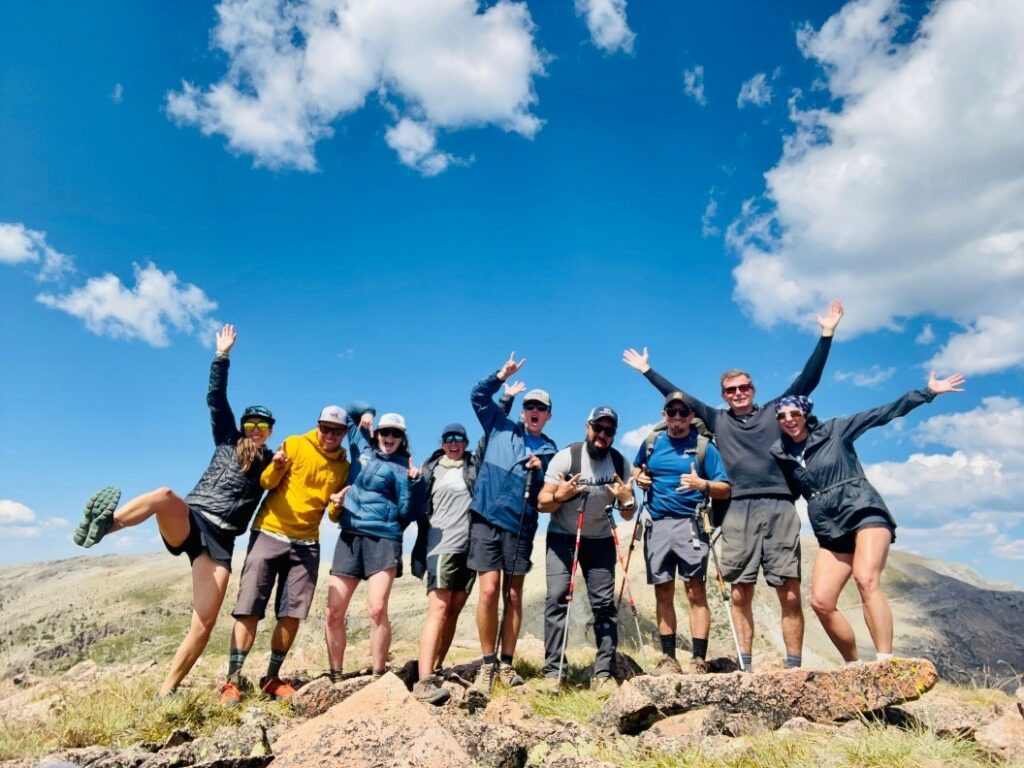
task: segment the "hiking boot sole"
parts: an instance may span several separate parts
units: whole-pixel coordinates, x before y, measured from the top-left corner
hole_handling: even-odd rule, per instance
[[[113,520],[113,515],[121,496],[121,491],[118,487],[109,486],[98,491],[88,500],[83,511],[83,519],[73,534],[74,543],[85,548],[89,548],[102,539],[108,531]]]

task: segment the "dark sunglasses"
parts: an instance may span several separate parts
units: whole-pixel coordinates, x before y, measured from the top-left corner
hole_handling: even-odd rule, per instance
[[[799,410],[789,410],[787,411],[778,411],[775,418],[779,421],[790,419],[805,418],[805,414]]]
[[[740,385],[732,386],[722,388],[722,392],[727,395],[740,394],[746,394],[753,390],[753,386],[750,384],[744,384]]]
[[[594,423],[590,423],[591,428],[595,434],[603,434],[609,437],[614,437],[617,431],[616,427],[603,425]]]
[[[442,437],[442,442],[446,444],[457,443],[462,443],[466,442],[466,437],[462,435],[458,434],[449,434]]]
[[[392,428],[382,428],[378,430],[377,434],[386,438],[399,437],[399,438],[404,436],[404,434],[401,430]]]
[[[329,426],[322,423],[318,423],[318,428],[324,435],[340,436],[346,432],[346,428],[343,426]]]
[[[524,403],[523,409],[527,411],[533,411],[546,412],[550,410],[549,406],[541,403],[529,402],[531,403]]]
[[[262,431],[269,431],[272,425],[268,422],[245,422],[242,426],[244,432],[248,434],[258,429]]]
[[[666,416],[671,417],[684,417],[692,413],[689,409],[679,408],[666,408],[665,411]]]

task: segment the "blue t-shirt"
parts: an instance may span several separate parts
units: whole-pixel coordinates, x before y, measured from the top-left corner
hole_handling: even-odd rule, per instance
[[[526,448],[529,453],[534,454],[546,445],[545,439],[531,435],[528,431],[524,433],[524,443]]]
[[[689,474],[696,459],[697,431],[692,429],[685,438],[671,439],[666,432],[658,434],[650,458],[645,458],[647,444],[641,445],[633,464],[638,467],[645,463],[653,482],[647,508],[652,520],[690,517],[703,496],[699,491],[677,491],[681,475]],[[704,462],[704,472],[699,476],[712,481],[728,482],[718,449],[709,443]]]

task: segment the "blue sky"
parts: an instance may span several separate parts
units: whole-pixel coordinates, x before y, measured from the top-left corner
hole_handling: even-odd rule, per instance
[[[622,414],[619,443],[635,445],[660,408],[655,390],[620,362],[624,347],[648,345],[657,370],[714,403],[719,371],[736,365],[752,371],[763,400],[784,389],[814,343],[813,314],[837,294],[848,307],[815,407],[825,418],[880,404],[924,382],[928,367],[967,373],[969,387],[859,441],[860,456],[901,524],[898,547],[967,564],[989,577],[1024,585],[1024,405],[1021,401],[1024,305],[1024,11],[1015,1],[642,3],[617,0],[479,3],[467,0],[290,3],[239,1],[158,8],[135,3],[9,4],[0,15],[0,314],[5,368],[0,387],[0,564],[76,555],[69,537],[83,501],[101,485],[118,484],[128,496],[163,484],[187,493],[211,453],[204,397],[213,327],[231,321],[238,330],[229,395],[234,406],[265,402],[278,416],[277,438],[311,428],[321,405],[363,397],[407,417],[415,457],[426,458],[442,425],[459,419],[479,434],[468,400],[470,387],[514,350],[528,361],[521,378],[551,391],[555,406],[549,432],[561,445],[579,438],[587,409],[606,402]],[[155,526],[143,527],[97,549],[135,553],[159,548]]]

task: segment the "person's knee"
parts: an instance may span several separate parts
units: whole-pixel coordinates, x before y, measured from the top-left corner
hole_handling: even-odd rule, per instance
[[[368,606],[368,617],[371,624],[377,626],[387,625],[388,621],[387,603],[383,601],[372,601]]]
[[[866,569],[862,571],[854,569],[853,577],[862,598],[872,596],[880,590],[880,574],[872,569]]]
[[[344,627],[346,612],[345,607],[338,601],[334,601],[328,600],[325,615],[325,622],[329,630],[335,630]]]
[[[686,582],[686,593],[689,604],[694,607],[707,607],[706,591],[704,582],[694,579]]]
[[[493,604],[497,602],[500,592],[500,588],[497,580],[491,579],[480,580],[478,599],[482,604]]]
[[[153,491],[151,495],[156,502],[160,503],[172,501],[181,499],[170,487],[164,487],[160,487]]]
[[[810,598],[810,606],[814,613],[819,616],[825,616],[835,611],[837,606],[837,600],[834,596],[828,595],[822,595],[812,591]]]
[[[732,590],[732,604],[738,608],[748,608],[751,604],[754,592],[753,585],[743,584],[734,584]]]

